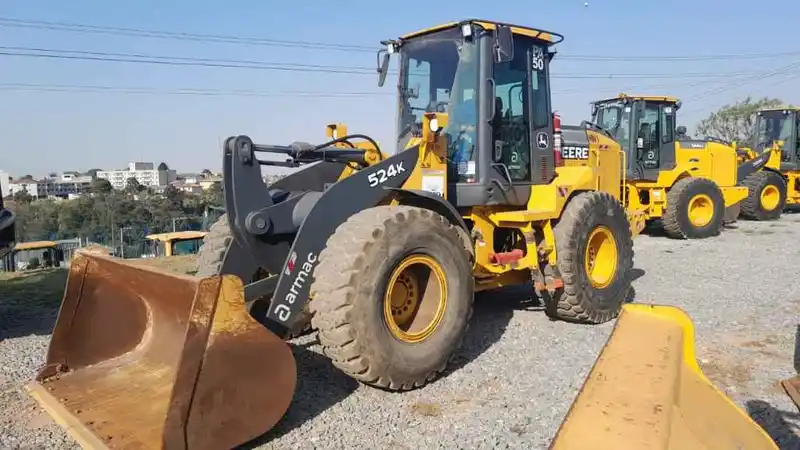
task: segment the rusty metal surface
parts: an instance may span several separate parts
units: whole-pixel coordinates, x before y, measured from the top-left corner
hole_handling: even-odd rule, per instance
[[[296,385],[296,366],[289,345],[256,322],[245,311],[241,280],[232,276],[200,278],[163,273],[104,256],[80,254],[72,263],[64,298],[51,341],[45,366],[30,386],[31,393],[61,426],[67,429],[81,442],[95,448],[100,441],[108,448],[211,449],[230,448],[261,435],[273,427],[288,409]]]
[[[665,449],[778,449],[766,432],[704,376],[694,357],[694,341],[691,320],[680,310],[674,307],[626,304],[609,340],[603,349],[551,445],[551,449],[586,450]]]
[[[784,389],[789,396],[798,408],[800,410],[800,375],[782,381],[781,383]]]

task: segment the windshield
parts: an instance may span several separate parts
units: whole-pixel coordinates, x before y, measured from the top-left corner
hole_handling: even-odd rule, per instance
[[[459,29],[451,29],[408,41],[403,46],[400,73],[398,117],[398,139],[399,150],[403,150],[412,136],[419,136],[424,112],[442,112],[449,114],[449,123],[444,132],[454,144],[465,130],[474,134],[477,117],[478,50],[476,42],[463,43]],[[455,151],[451,147],[450,154]]]
[[[773,142],[777,140],[789,141],[791,137],[793,122],[790,114],[786,114],[782,111],[766,111],[759,115],[756,127],[755,144],[756,149],[761,150],[772,145]]]
[[[631,105],[628,105],[623,101],[610,102],[597,104],[597,111],[594,122],[602,128],[609,132],[616,141],[620,144],[623,149],[629,149],[628,145],[630,141],[630,119]]]

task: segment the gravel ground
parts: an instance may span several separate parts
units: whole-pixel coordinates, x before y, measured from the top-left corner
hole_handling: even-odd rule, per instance
[[[547,448],[613,325],[583,326],[548,321],[540,310],[520,305],[525,292],[481,295],[466,343],[448,376],[420,390],[396,395],[359,385],[335,370],[319,353],[313,334],[294,341],[300,376],[295,400],[283,422],[264,437],[243,447],[249,449],[396,448]],[[800,214],[788,214],[776,223],[740,222],[718,238],[701,241],[676,241],[660,236],[641,236],[636,239],[636,267],[645,273],[635,281],[636,301],[677,305],[689,312],[697,328],[697,355],[707,375],[768,431],[782,449],[800,450],[800,415],[776,382],[791,375],[794,340],[800,309],[800,284],[794,283],[800,258],[797,245],[800,240]],[[36,301],[35,309],[24,310],[4,299],[0,280],[0,336],[0,405],[0,449],[72,449],[76,445],[25,396],[21,384],[32,377],[45,352],[49,331],[60,298]]]

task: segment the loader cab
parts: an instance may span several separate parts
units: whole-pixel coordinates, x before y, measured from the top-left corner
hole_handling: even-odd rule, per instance
[[[399,54],[397,125],[397,147],[401,150],[414,146],[420,137],[424,115],[432,113],[447,115],[447,124],[439,134],[447,141],[448,173],[447,199],[458,207],[486,205],[527,205],[532,185],[549,183],[555,175],[553,147],[553,120],[550,97],[549,64],[554,54],[549,46],[564,39],[555,33],[479,20],[465,20],[406,35],[397,40],[383,42],[387,49],[379,71],[381,85],[385,78],[390,54]]]
[[[785,109],[771,109],[758,111],[756,116],[753,149],[758,152],[762,152],[777,142],[782,142],[781,171],[791,171],[800,169],[800,109],[787,108]]]
[[[615,98],[594,102],[592,108],[592,120],[603,129],[609,132],[625,151],[627,164],[627,178],[631,180],[656,181],[660,171],[675,169],[676,125],[676,112],[680,107],[680,100],[670,97],[635,97],[621,94]]]

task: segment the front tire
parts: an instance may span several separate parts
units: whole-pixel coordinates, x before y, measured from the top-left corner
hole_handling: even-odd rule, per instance
[[[667,197],[667,207],[663,217],[664,230],[669,237],[676,239],[702,239],[719,235],[724,225],[725,207],[724,198],[718,185],[710,179],[702,178],[687,177],[676,182],[669,191]]]
[[[780,175],[769,170],[760,170],[762,171],[752,173],[746,177],[743,183],[748,189],[748,197],[742,201],[742,217],[752,220],[763,221],[775,220],[779,219],[786,204],[787,196],[787,185],[785,179]]]
[[[465,247],[460,230],[440,215],[427,209],[407,206],[379,206],[354,214],[336,230],[321,253],[311,289],[313,322],[325,353],[337,368],[363,383],[391,390],[405,390],[422,386],[438,377],[462,342],[472,313],[474,290],[471,256]]]
[[[624,303],[630,299],[632,286],[629,274],[633,266],[634,249],[632,235],[624,208],[613,196],[604,192],[586,192],[578,195],[569,202],[554,230],[557,253],[557,267],[564,285],[556,291],[546,311],[550,317],[572,322],[599,324],[612,320],[618,316]]]

